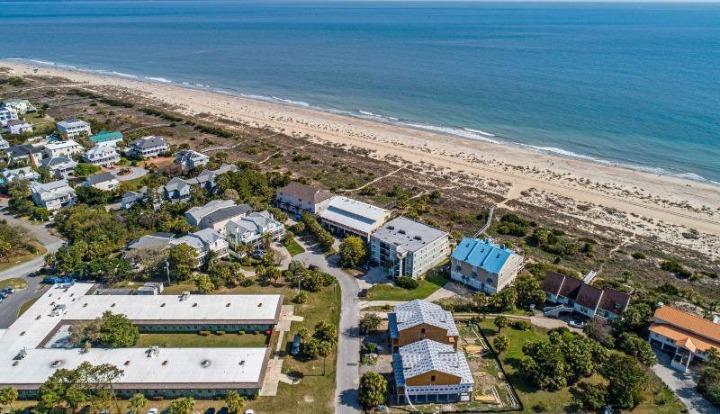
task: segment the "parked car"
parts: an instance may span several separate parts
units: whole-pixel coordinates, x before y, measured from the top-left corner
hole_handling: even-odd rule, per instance
[[[158,408],[150,408],[147,412],[147,414],[158,414],[159,412]]]
[[[70,277],[50,276],[46,276],[42,281],[43,284],[72,284],[74,283],[74,279]]]
[[[292,345],[290,352],[291,355],[296,356],[300,353],[301,342],[302,338],[298,333],[294,337]]]
[[[585,322],[574,320],[572,320],[567,323],[570,325],[570,326],[575,328],[582,329],[586,326]]]
[[[252,409],[247,409],[245,412],[245,414],[255,414],[254,410]]]

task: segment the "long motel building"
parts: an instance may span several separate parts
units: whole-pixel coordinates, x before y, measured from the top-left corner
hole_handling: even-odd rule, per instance
[[[59,368],[74,369],[85,361],[94,364],[111,364],[122,370],[123,374],[112,386],[120,396],[130,396],[135,393],[142,393],[150,397],[193,396],[199,398],[221,397],[231,390],[248,396],[257,395],[263,383],[266,367],[271,351],[266,347],[242,348],[97,348],[81,349],[68,344],[69,325],[99,318],[106,311],[125,315],[144,332],[197,332],[203,330],[234,332],[261,332],[270,334],[279,319],[282,302],[282,295],[92,295],[92,284],[77,283],[72,285],[57,285],[46,292],[6,330],[0,330],[0,388],[15,387],[23,398],[35,398],[41,385]]]

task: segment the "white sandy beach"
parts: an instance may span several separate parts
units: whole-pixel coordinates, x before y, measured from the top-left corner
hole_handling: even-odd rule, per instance
[[[473,185],[501,195],[508,200],[519,198],[527,202],[565,212],[570,216],[585,219],[592,223],[638,234],[657,236],[661,240],[682,245],[717,258],[720,254],[720,187],[716,185],[659,175],[577,159],[563,158],[513,146],[472,140],[368,120],[207,91],[185,88],[174,84],[146,82],[131,79],[9,61],[0,61],[0,66],[9,67],[18,75],[61,76],[86,87],[109,86],[125,89],[173,106],[188,114],[208,113],[252,125],[264,126],[293,135],[302,136],[309,135],[313,141],[353,146],[369,150],[376,158],[409,162],[413,169],[430,174],[442,173],[463,185]],[[682,237],[682,233],[692,229],[700,233],[697,239]]]

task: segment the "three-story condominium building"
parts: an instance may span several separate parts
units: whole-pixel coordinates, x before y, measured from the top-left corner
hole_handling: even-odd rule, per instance
[[[144,159],[156,157],[168,151],[169,147],[165,139],[159,136],[147,136],[131,142],[128,149],[126,151],[128,155]]]
[[[404,217],[398,217],[388,222],[374,232],[370,238],[370,251],[372,260],[385,269],[390,276],[395,277],[408,276],[414,278],[419,278],[432,268],[446,260],[450,253],[450,247],[448,233]]]
[[[297,182],[292,182],[277,191],[275,202],[279,208],[298,214],[305,212],[316,214],[321,210],[326,207],[330,199],[334,195],[330,192]]]
[[[451,256],[451,278],[466,285],[489,294],[497,293],[512,282],[522,268],[523,258],[508,248],[496,244],[488,240],[482,240],[474,238],[464,238],[456,247]]]
[[[320,211],[318,215],[322,224],[338,236],[355,235],[361,238],[367,242],[373,232],[389,219],[391,211],[343,196],[334,196],[329,201],[326,207]]]
[[[75,118],[70,118],[56,123],[56,127],[61,136],[67,139],[73,139],[82,136],[88,136],[92,135],[91,127],[89,123]]]
[[[90,164],[109,167],[120,161],[120,157],[114,145],[104,144],[100,144],[86,151],[83,155],[83,159]]]
[[[67,180],[64,179],[48,183],[41,183],[35,182],[31,183],[31,190],[33,200],[37,206],[45,208],[51,211],[58,210],[66,206],[73,205],[76,200],[76,192],[68,184]]]

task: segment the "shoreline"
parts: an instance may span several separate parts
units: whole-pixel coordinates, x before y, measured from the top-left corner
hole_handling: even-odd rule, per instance
[[[354,118],[377,123],[460,139],[507,146],[520,150],[528,151],[554,158],[581,161],[599,165],[648,174],[659,177],[675,178],[720,187],[720,182],[689,171],[674,171],[663,168],[596,157],[553,146],[542,146],[523,143],[498,134],[468,127],[458,126],[436,125],[379,114],[364,110],[348,110],[319,106],[306,102],[269,95],[260,95],[183,81],[175,81],[159,76],[138,75],[101,69],[83,68],[68,64],[25,58],[0,58],[0,63],[9,62],[27,66],[37,65],[44,68],[131,80],[137,82],[171,86],[203,92],[208,92],[297,109],[306,109],[323,113]]]
[[[251,98],[234,94],[189,87],[177,83],[153,82],[114,75],[1,59],[0,66],[9,68],[17,75],[62,77],[85,88],[110,88],[162,103],[188,115],[207,114],[254,126],[270,128],[274,131],[328,145],[361,148],[374,158],[390,160],[423,172],[448,177],[462,185],[470,185],[501,196],[503,205],[516,199],[541,207],[558,209],[552,205],[567,206],[569,215],[600,225],[636,234],[657,236],[664,241],[678,244],[718,257],[720,241],[720,186],[668,175],[658,175],[633,169],[586,160],[547,154],[509,144],[476,140],[364,118],[323,111],[314,108]],[[692,230],[700,232],[700,239],[684,239],[681,234]],[[593,206],[590,214],[585,212],[587,206]]]

